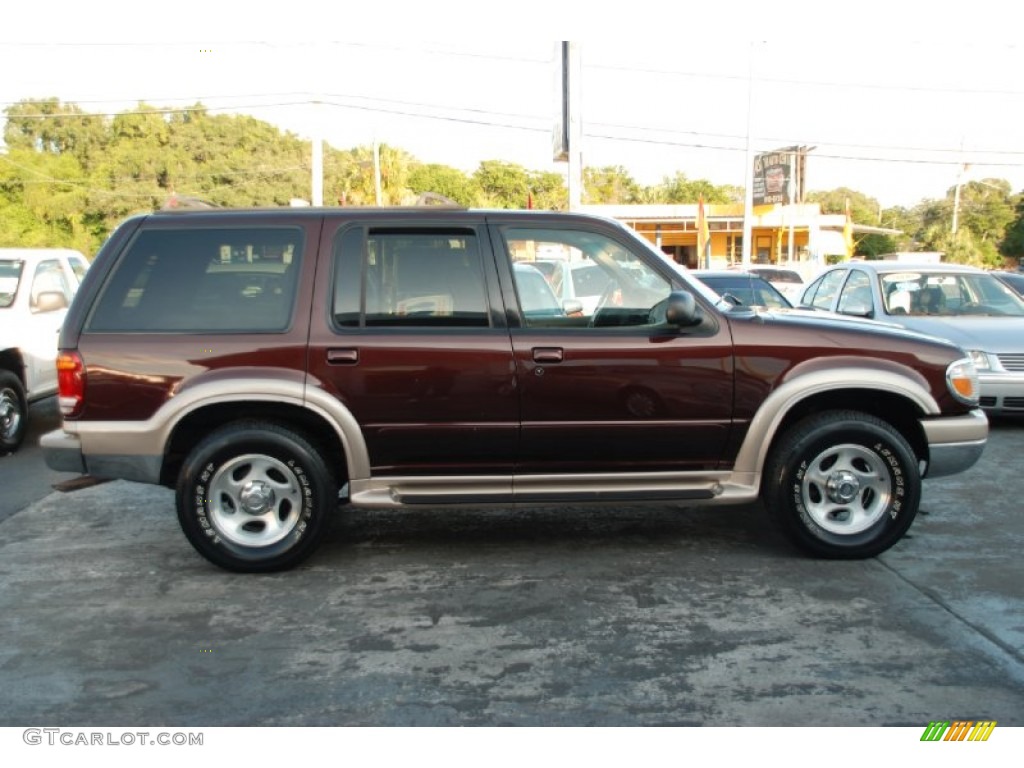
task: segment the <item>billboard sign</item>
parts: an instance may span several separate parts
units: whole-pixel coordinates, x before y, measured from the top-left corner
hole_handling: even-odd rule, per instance
[[[782,150],[756,155],[754,161],[753,186],[753,205],[760,205],[783,204],[791,202],[791,186],[793,178],[794,154]]]

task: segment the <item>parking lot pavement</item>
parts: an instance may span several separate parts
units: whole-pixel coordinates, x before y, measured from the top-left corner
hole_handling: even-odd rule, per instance
[[[228,574],[195,555],[177,526],[171,491],[117,481],[68,494],[52,493],[0,525],[0,725],[74,724],[79,726],[380,725],[897,725],[921,727],[936,719],[993,719],[1004,725],[1024,726],[1024,589],[1020,577],[1023,425],[996,425],[981,464],[963,475],[925,483],[923,510],[907,538],[883,556],[868,561],[832,562],[803,558],[776,535],[759,507],[682,511],[670,507],[473,512],[351,513],[338,517],[328,542],[307,565],[292,572],[261,576]]]

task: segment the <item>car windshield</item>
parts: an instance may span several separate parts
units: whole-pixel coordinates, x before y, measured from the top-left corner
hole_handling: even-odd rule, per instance
[[[0,260],[0,308],[6,308],[11,306],[17,293],[23,269],[24,262],[20,260]]]
[[[914,271],[884,274],[880,276],[882,294],[885,298],[885,310],[892,315],[960,316],[965,315],[1024,316],[1024,303],[1011,289],[989,274],[934,272]]]

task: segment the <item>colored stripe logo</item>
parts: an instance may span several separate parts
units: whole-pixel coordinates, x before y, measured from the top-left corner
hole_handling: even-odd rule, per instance
[[[922,741],[987,741],[997,724],[997,721],[931,721],[925,729],[920,739]]]

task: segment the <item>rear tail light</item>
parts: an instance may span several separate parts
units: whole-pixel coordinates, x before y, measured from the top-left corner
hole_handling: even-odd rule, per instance
[[[58,401],[63,416],[68,417],[78,416],[84,404],[86,377],[84,362],[77,351],[61,351],[57,359],[58,389]]]

